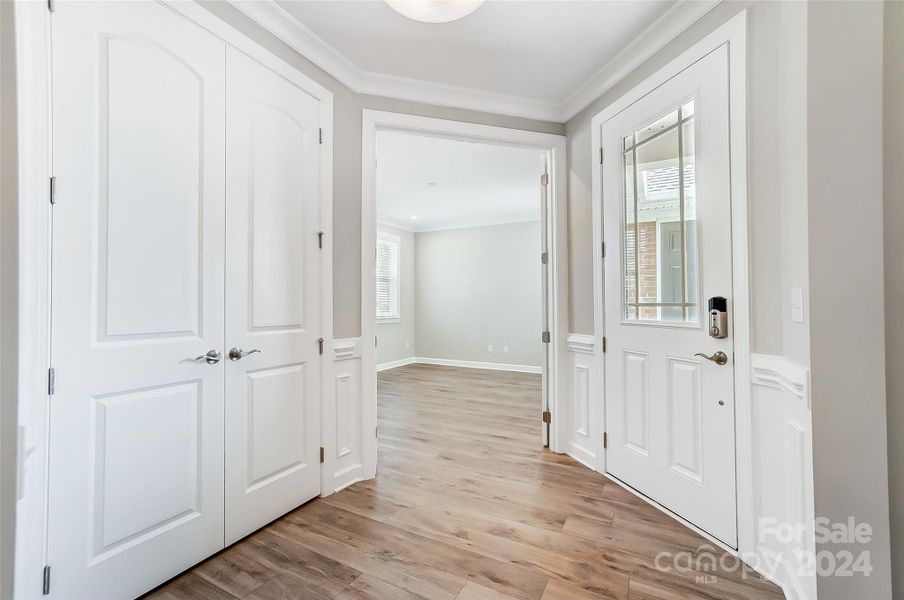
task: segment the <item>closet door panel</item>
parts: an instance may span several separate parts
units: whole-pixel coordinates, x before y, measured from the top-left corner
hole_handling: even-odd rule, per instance
[[[297,86],[235,49],[227,50],[227,256],[226,338],[234,359],[226,367],[226,542],[233,542],[319,494],[320,486],[320,301],[320,251],[318,247],[320,192],[320,102]]]
[[[224,348],[225,146],[225,44],[164,6],[153,2],[110,3],[60,2],[53,16],[53,167],[58,192],[53,210],[52,357],[56,383],[50,410],[48,561],[53,570],[52,593],[57,598],[98,600],[134,598],[223,547],[224,363],[195,358]]]

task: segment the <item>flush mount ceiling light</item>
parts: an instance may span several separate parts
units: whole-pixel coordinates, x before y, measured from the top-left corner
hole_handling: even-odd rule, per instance
[[[393,10],[410,19],[427,23],[443,23],[458,20],[470,14],[483,4],[484,0],[384,0]]]

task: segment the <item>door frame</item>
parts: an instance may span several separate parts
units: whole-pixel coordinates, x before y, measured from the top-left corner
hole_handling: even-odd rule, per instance
[[[732,236],[732,297],[733,305],[735,426],[738,548],[729,547],[686,520],[606,474],[606,451],[602,450],[599,472],[683,523],[724,549],[736,555],[754,551],[756,538],[754,511],[751,427],[751,332],[750,309],[747,156],[747,13],[746,8],[712,32],[593,117],[591,123],[592,179],[591,183],[593,252],[594,336],[598,347],[604,347],[605,325],[603,237],[601,151],[601,126],[608,120],[719,47],[727,44],[729,52],[729,115]],[[599,353],[596,358],[602,381],[602,398],[591,400],[597,402],[605,430],[605,354]]]
[[[365,109],[362,115],[362,169],[361,286],[362,374],[363,382],[362,399],[363,441],[363,475],[366,480],[376,475],[377,453],[376,437],[368,434],[377,427],[377,378],[375,338],[376,327],[375,306],[375,247],[377,231],[376,200],[376,135],[378,131],[390,130],[532,148],[545,153],[549,167],[549,215],[548,236],[550,273],[548,290],[550,338],[549,366],[547,370],[548,408],[553,416],[550,430],[549,449],[561,452],[558,415],[559,402],[568,392],[560,375],[566,351],[568,322],[567,281],[566,148],[566,136],[406,114]]]
[[[14,9],[17,90],[18,226],[19,277],[17,282],[2,282],[17,285],[18,309],[18,395],[16,399],[18,421],[14,588],[14,599],[42,597],[42,571],[47,559],[47,510],[49,499],[49,412],[48,375],[51,364],[50,348],[51,252],[51,206],[49,202],[49,182],[52,174],[51,13],[46,3],[15,0]],[[321,256],[321,299],[320,329],[326,348],[332,347],[333,323],[332,197],[333,193],[333,93],[289,63],[195,3],[176,0],[147,0],[156,2],[182,16],[284,77],[320,101],[323,141],[321,161],[320,228],[326,234]],[[331,432],[335,436],[335,420],[327,409],[333,407],[332,356],[325,351],[321,358],[321,443]],[[324,464],[321,468],[321,494],[324,489]]]

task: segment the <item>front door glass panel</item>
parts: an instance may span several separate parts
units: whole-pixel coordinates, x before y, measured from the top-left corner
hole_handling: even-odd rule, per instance
[[[690,323],[699,323],[699,295],[697,225],[696,217],[694,100],[690,100],[679,107],[675,107],[624,137],[624,171],[625,183],[623,245],[624,273],[624,319],[631,321],[664,321]]]

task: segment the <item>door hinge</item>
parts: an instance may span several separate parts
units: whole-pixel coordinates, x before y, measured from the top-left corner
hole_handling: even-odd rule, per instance
[[[54,205],[56,203],[57,187],[56,177],[51,175],[49,185],[49,200],[51,205]]]
[[[322,249],[323,247],[323,242],[325,234],[325,232],[323,231],[318,231],[317,236],[318,234],[318,248]]]
[[[604,449],[607,449],[608,445],[608,436],[606,432],[604,432],[603,435],[603,445]]]
[[[548,264],[548,252],[542,252],[541,255],[541,264],[545,265]]]
[[[376,335],[374,338],[374,347],[376,348],[378,345],[378,338]]]
[[[550,331],[547,330],[542,332],[541,337],[542,343],[550,343],[551,338]]]
[[[324,141],[323,128],[320,128],[319,131],[319,143],[323,145]]]
[[[55,392],[55,369],[51,367],[48,370],[48,395],[53,395]]]
[[[43,577],[42,591],[42,595],[46,596],[50,594],[50,565],[44,565],[42,577]]]
[[[545,173],[541,175],[540,181],[541,185],[545,186],[548,185],[549,178],[548,174]]]
[[[551,415],[550,411],[547,410],[542,412],[542,422],[547,424],[551,424]]]
[[[603,152],[603,147],[600,147],[599,150],[599,160],[600,164],[603,164],[604,153]]]
[[[320,463],[324,463],[325,461],[325,449],[322,447],[320,447]]]
[[[322,337],[317,339],[319,354],[322,355],[324,354],[324,337],[323,339]]]
[[[47,0],[47,5],[48,9],[51,13],[55,11],[55,0]]]
[[[602,340],[602,352],[605,353],[606,353],[607,349],[607,341],[606,337],[603,337]]]
[[[601,242],[601,248],[602,256],[604,259],[606,255],[605,242]]]

